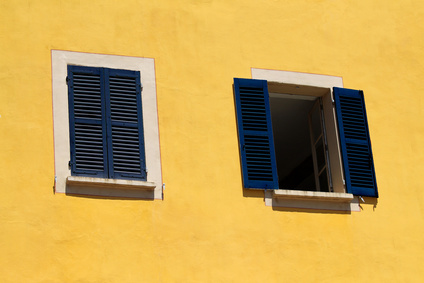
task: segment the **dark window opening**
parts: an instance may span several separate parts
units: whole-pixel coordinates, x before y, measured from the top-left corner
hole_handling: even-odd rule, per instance
[[[270,93],[269,98],[270,102],[271,116],[279,184],[279,189],[313,191],[331,191],[329,178],[328,154],[325,147],[326,142],[321,103],[320,98],[313,96],[297,95],[274,93]]]

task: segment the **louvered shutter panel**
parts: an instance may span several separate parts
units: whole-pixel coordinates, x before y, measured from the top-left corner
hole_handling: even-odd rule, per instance
[[[68,88],[70,131],[70,136],[71,158],[70,162],[72,175],[76,175],[96,177],[107,177],[106,136],[104,121],[105,122],[103,86],[101,70],[97,68],[74,66],[68,66]]]
[[[146,180],[146,174],[143,127],[140,74],[140,72],[124,70],[105,69],[106,86],[107,100],[107,114],[109,154],[109,172],[110,178],[133,179]]]
[[[243,182],[245,188],[272,189],[278,189],[278,181],[272,129],[267,81],[262,80],[244,79],[234,78],[234,85],[240,149],[242,166]]]
[[[340,88],[334,88],[334,94],[341,146],[346,182],[347,191],[355,195],[375,197],[378,197],[377,187],[374,168],[373,159],[370,140],[363,93],[362,91]]]

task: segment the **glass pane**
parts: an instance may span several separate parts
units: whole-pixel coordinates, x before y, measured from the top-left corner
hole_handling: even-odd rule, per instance
[[[323,139],[321,138],[316,145],[316,155],[317,159],[318,171],[319,171],[326,165],[325,162],[325,151],[323,143]]]
[[[321,134],[320,115],[320,108],[316,106],[315,106],[311,114],[311,122],[313,138],[314,142]]]

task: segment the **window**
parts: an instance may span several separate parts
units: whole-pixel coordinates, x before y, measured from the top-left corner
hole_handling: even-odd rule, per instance
[[[71,156],[70,164],[72,175],[108,178],[115,179],[129,179],[146,180],[146,175],[142,119],[140,72],[135,71],[75,66],[69,65],[67,78],[69,103]]]
[[[362,91],[351,90],[333,86],[341,86],[340,82],[333,84],[326,82],[322,83],[322,79],[327,80],[326,76],[288,72],[253,69],[252,73],[263,80],[251,79],[234,79],[234,85],[242,169],[244,188],[277,190],[277,195],[281,190],[295,191],[320,192],[314,196],[333,196],[338,193],[341,199],[346,198],[346,193],[355,195],[376,197],[378,196],[363,95]],[[310,83],[311,76],[315,79],[319,78],[321,81]],[[306,84],[296,84],[303,81]]]
[[[52,50],[53,105],[55,158],[55,190],[60,193],[155,199],[162,199],[162,185],[159,144],[154,67],[153,59],[62,51]]]

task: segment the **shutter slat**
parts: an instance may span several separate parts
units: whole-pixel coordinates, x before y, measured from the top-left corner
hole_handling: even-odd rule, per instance
[[[115,137],[115,131],[125,132],[126,128],[112,126],[112,136],[113,152],[114,168],[114,172],[128,173],[135,174],[141,174],[141,164],[139,148],[139,141],[138,136],[133,136],[130,134],[124,139]],[[123,160],[127,161],[122,164],[118,161]]]
[[[91,127],[89,132],[84,124],[75,124],[75,160],[76,170],[101,171],[101,172],[105,171],[104,164],[104,144],[102,134],[102,128],[100,124],[97,128]]]

